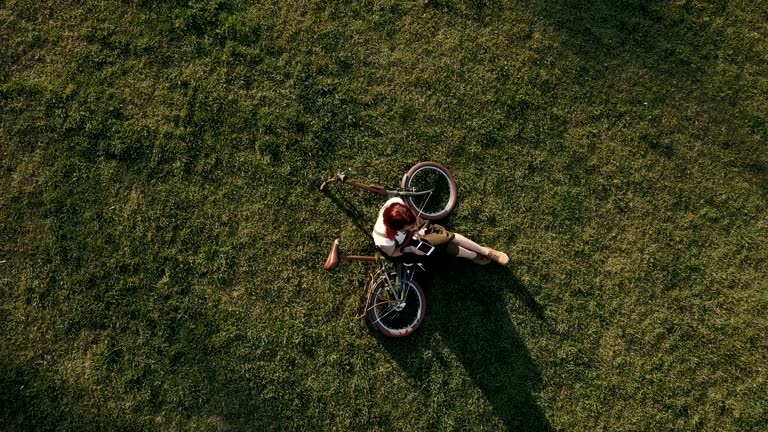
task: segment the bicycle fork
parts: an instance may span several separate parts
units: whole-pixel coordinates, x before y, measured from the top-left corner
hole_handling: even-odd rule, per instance
[[[394,285],[390,279],[390,287],[394,287],[394,297],[397,303],[395,308],[398,312],[404,307],[407,299],[416,268],[423,268],[422,264],[418,264],[410,263],[412,264],[396,263],[396,277],[394,283]]]

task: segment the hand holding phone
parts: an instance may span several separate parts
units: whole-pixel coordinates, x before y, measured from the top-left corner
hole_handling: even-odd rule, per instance
[[[435,247],[428,243],[424,241],[419,241],[419,243],[414,247],[418,250],[423,253],[423,254],[428,256],[434,251]]]

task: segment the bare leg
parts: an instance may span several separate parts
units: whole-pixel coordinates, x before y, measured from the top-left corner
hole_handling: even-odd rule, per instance
[[[467,249],[463,247],[459,246],[458,249],[458,257],[467,259],[471,260],[476,258],[479,255],[475,252]]]
[[[469,239],[460,234],[455,233],[454,242],[462,248],[478,253],[485,256],[491,251],[491,249],[480,245]]]
[[[484,265],[489,263],[490,259],[478,253],[464,248],[460,246],[458,248],[458,257],[468,259],[472,261],[477,264]]]
[[[467,238],[459,234],[455,234],[453,242],[460,246],[459,248],[468,250],[480,255],[483,257],[487,257],[496,262],[503,265],[507,264],[509,260],[507,255],[505,253],[486,247],[482,246]]]

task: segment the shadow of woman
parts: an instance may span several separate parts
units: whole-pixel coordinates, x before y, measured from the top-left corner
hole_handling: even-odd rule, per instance
[[[531,357],[521,337],[515,328],[506,309],[506,297],[511,295],[539,320],[543,321],[543,310],[523,285],[508,268],[494,265],[483,267],[453,261],[433,269],[421,282],[427,293],[428,309],[424,324],[413,336],[401,340],[380,338],[379,342],[404,371],[422,387],[428,387],[430,379],[440,379],[431,376],[432,359],[441,357],[439,350],[446,346],[461,364],[467,375],[480,390],[496,416],[508,430],[547,431],[554,430],[533,397],[541,385],[541,374]]]

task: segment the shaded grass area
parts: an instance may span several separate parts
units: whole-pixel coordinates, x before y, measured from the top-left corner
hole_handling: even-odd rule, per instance
[[[760,6],[745,2],[542,2],[462,1],[321,3],[202,0],[88,3],[9,1],[0,6],[0,298],[0,428],[11,430],[285,430],[308,429],[527,430],[760,430],[766,428],[766,295],[768,99],[766,17]],[[424,279],[430,308],[422,330],[408,340],[375,340],[353,314],[370,268],[351,263],[328,275],[321,266],[333,237],[341,234],[345,251],[373,252],[367,233],[382,201],[352,189],[316,190],[323,179],[344,166],[370,164],[354,175],[391,186],[418,160],[436,160],[451,168],[459,183],[461,203],[445,225],[511,255],[510,270],[453,263]]]

